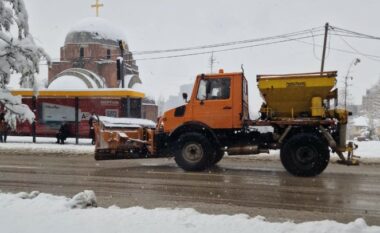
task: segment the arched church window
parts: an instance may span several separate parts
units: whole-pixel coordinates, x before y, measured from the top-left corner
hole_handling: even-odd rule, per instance
[[[84,58],[84,49],[82,46],[80,49],[80,58]]]

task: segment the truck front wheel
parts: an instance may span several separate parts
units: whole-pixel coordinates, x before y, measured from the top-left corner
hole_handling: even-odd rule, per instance
[[[200,171],[205,169],[211,165],[214,157],[215,151],[213,147],[207,138],[201,134],[197,133],[186,133],[181,135],[175,143],[175,160],[178,165],[182,168],[187,171]]]
[[[330,155],[329,149],[327,144],[322,140],[318,137],[312,134],[308,133],[303,133],[294,136],[284,143],[281,149],[280,155],[282,164],[288,172],[294,175],[299,176],[315,176],[323,172],[327,166],[329,161]]]
[[[224,156],[224,154],[225,152],[219,149],[220,150],[216,150],[214,158],[212,162],[212,165],[216,165]]]

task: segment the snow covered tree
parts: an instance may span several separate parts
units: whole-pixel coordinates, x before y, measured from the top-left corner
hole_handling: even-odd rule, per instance
[[[39,62],[41,58],[45,58],[50,61],[49,57],[42,48],[36,45],[31,34],[29,33],[28,16],[23,0],[0,0],[0,104],[5,110],[5,119],[14,130],[17,120],[23,121],[27,120],[31,123],[34,119],[34,114],[27,105],[22,104],[20,96],[13,96],[7,88],[9,82],[12,75],[17,74],[21,75],[20,82],[20,86],[26,88],[33,88],[36,86],[35,81],[35,74],[39,72]]]

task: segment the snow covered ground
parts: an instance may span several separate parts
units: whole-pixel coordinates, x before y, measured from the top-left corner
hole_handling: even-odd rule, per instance
[[[359,146],[357,150],[355,151],[356,155],[360,156],[363,158],[380,158],[380,141],[367,141],[357,142],[356,140],[355,144],[356,144]]]
[[[94,145],[91,144],[91,139],[79,139],[79,144],[76,146],[74,138],[68,138],[63,145],[54,143],[56,142],[56,138],[43,137],[39,137],[36,139],[36,143],[32,143],[32,137],[8,136],[7,143],[0,143],[0,151],[4,150],[16,152],[21,151],[27,151],[31,153],[64,153],[68,155],[76,155],[94,153]]]
[[[84,191],[71,198],[35,192],[14,194],[6,193],[0,193],[0,232],[5,233],[17,232],[38,233],[61,233],[105,232],[109,233],[118,232],[163,232],[168,233],[205,232],[209,233],[216,232],[221,233],[225,232],[238,233],[248,232],[273,233],[291,232],[295,233],[322,232],[371,233],[380,232],[380,226],[368,226],[362,218],[346,224],[339,223],[331,220],[299,223],[287,222],[267,222],[264,217],[258,216],[254,218],[242,214],[236,215],[212,215],[202,214],[192,209],[169,209],[159,208],[150,210],[139,207],[135,207],[123,209],[113,206],[106,208],[96,208],[96,197],[92,191]]]
[[[202,214],[192,209],[166,209],[162,208],[152,209],[146,209],[139,207],[134,207],[122,209],[115,206],[107,208],[96,207],[96,197],[92,191],[86,191],[78,194],[71,198],[35,192],[14,194],[4,193],[0,192],[0,233],[7,233],[16,232],[21,233],[68,232],[72,233],[79,232],[137,232],[141,233],[148,232],[185,232],[265,232],[269,233],[276,232],[300,232],[304,233],[311,232],[340,232],[357,233],[364,232],[369,233],[376,232],[380,233],[380,226],[367,226],[363,219],[358,219],[348,224],[344,224],[329,220],[299,223],[288,222],[269,222],[260,216],[253,218],[243,214],[235,215],[214,215]],[[7,143],[0,143],[0,150],[57,153],[68,155],[93,154],[94,148],[89,139],[80,139],[80,144],[75,146],[75,139],[70,138],[65,145],[55,144],[56,138],[37,138],[37,143],[31,143],[31,137],[18,137],[10,136]],[[357,142],[359,149],[355,152],[365,160],[380,161],[380,142],[369,141],[367,142]],[[278,159],[278,151],[271,151],[271,155],[255,155],[270,159]]]

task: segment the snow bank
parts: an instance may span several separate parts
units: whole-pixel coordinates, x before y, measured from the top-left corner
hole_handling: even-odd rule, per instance
[[[80,208],[82,209],[90,207],[97,207],[96,197],[94,191],[90,190],[86,190],[77,194],[70,200],[69,201],[66,206],[70,208]]]
[[[354,143],[358,145],[358,149],[354,151],[354,154],[359,156],[362,158],[380,158],[380,141],[354,141]]]
[[[380,232],[380,227],[376,226],[367,226],[366,222],[361,218],[347,224],[338,223],[330,220],[300,223],[298,224],[291,222],[275,223],[267,222],[264,217],[259,217],[251,218],[245,214],[233,215],[212,215],[202,214],[192,209],[166,209],[160,208],[150,210],[138,207],[122,209],[114,206],[107,208],[99,208],[73,209],[70,203],[76,198],[71,199],[60,196],[55,196],[48,194],[39,194],[32,198],[26,199],[20,198],[18,194],[10,194],[0,193],[0,232],[5,233],[16,232],[21,233],[25,232],[30,233],[38,232],[39,233],[63,233],[90,232],[94,233],[115,232],[137,232],[141,233],[150,232],[180,233],[194,232],[221,233],[226,232],[237,233],[251,232],[270,233],[280,233],[284,232],[303,233],[313,232],[324,233],[322,232],[370,233]]]

